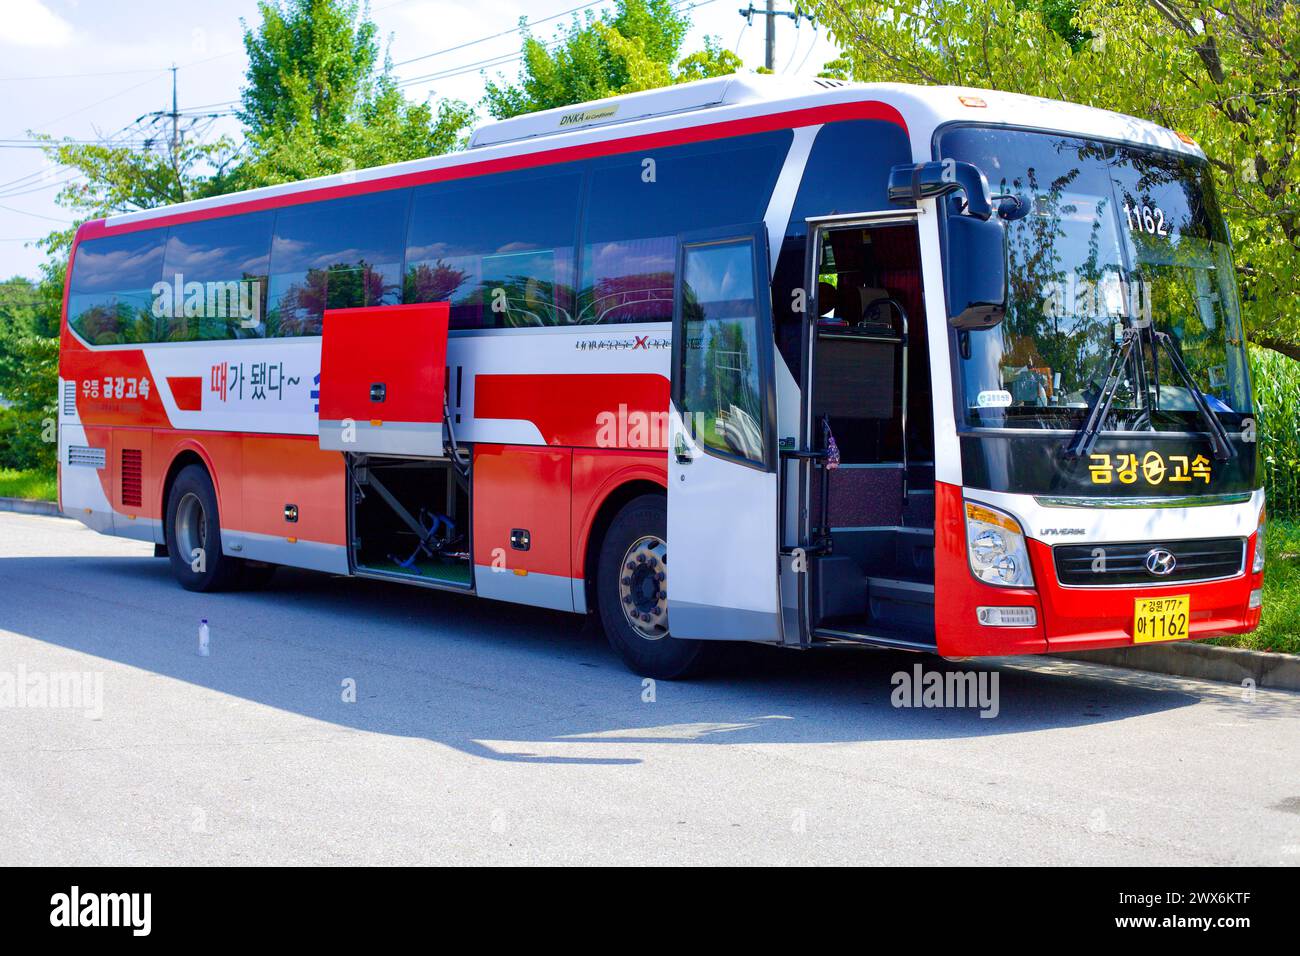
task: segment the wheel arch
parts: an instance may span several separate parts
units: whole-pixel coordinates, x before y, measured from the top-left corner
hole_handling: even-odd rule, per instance
[[[212,462],[199,446],[186,443],[173,452],[172,456],[160,488],[161,496],[159,512],[165,524],[167,517],[167,507],[171,489],[179,473],[186,467],[192,464],[196,464],[204,468],[212,482],[218,501],[218,507],[221,508],[221,486]]]
[[[588,526],[581,552],[583,563],[581,570],[584,586],[587,610],[595,609],[595,574],[599,552],[606,533],[619,511],[632,500],[647,494],[652,494],[666,497],[666,485],[647,477],[637,477],[617,483],[605,493]]]

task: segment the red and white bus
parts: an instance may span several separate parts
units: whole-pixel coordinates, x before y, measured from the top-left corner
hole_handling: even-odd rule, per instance
[[[986,91],[730,76],[484,125],[460,153],[122,215],[81,226],[72,251],[62,328],[59,464],[61,508],[97,531],[154,542],[186,589],[211,590],[262,580],[278,565],[398,582],[598,616],[630,667],[651,677],[685,675],[713,640],[741,640],[797,648],[852,641],[963,657],[1069,651],[1250,631],[1260,619],[1264,505],[1256,464],[1250,384],[1229,243],[1201,150],[1187,138],[1144,121],[1075,105]]]

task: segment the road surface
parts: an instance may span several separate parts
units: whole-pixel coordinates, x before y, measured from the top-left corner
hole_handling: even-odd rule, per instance
[[[301,863],[514,863],[1299,864],[1300,860],[1300,697],[1037,658],[978,665],[876,651],[801,652],[738,648],[705,680],[647,688],[575,617],[400,586],[283,571],[265,592],[203,595],[181,591],[148,545],[99,536],[66,519],[0,515],[0,864]],[[981,718],[979,707],[895,708],[893,674],[925,669],[979,669],[998,676],[997,716]],[[198,621],[210,621],[210,657],[198,655]],[[88,674],[80,701],[67,680]]]

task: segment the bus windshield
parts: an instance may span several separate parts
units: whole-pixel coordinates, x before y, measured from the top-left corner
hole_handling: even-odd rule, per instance
[[[967,426],[1075,429],[1085,420],[1106,379],[1126,328],[1141,329],[1139,343],[1118,373],[1119,386],[1103,430],[1202,431],[1192,391],[1152,332],[1164,332],[1209,406],[1231,430],[1252,412],[1248,370],[1228,237],[1214,197],[1206,164],[1192,157],[1056,134],[961,126],[944,132],[940,144],[941,156],[973,163],[986,173],[993,193],[1015,193],[1030,204],[1029,215],[1008,225],[1008,297],[1005,321],[992,329],[956,333],[961,395]]]

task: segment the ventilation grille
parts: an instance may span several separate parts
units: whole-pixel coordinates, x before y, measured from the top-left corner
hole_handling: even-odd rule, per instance
[[[104,468],[106,464],[106,456],[105,449],[71,444],[68,448],[67,461],[68,466],[92,467],[98,469]]]
[[[142,503],[142,452],[137,449],[123,449],[121,465],[121,503],[125,506],[141,507]]]
[[[1056,546],[1053,550],[1058,579],[1062,584],[1071,586],[1154,585],[1213,580],[1237,575],[1243,570],[1246,538],[1232,538],[1177,541]],[[1174,569],[1165,575],[1156,575],[1147,570],[1146,559],[1151,550],[1166,550],[1174,557]],[[1098,562],[1099,555],[1093,553],[1099,549],[1103,551],[1105,562]]]
[[[65,417],[76,417],[76,395],[77,383],[74,381],[67,381],[63,383],[62,404],[62,410]]]

